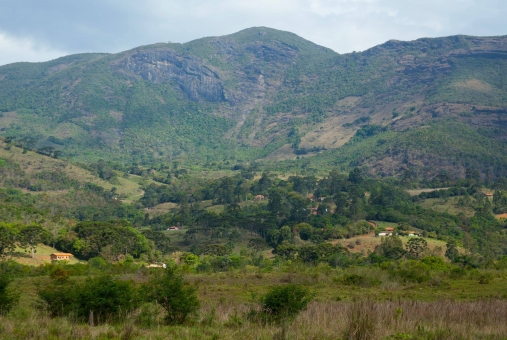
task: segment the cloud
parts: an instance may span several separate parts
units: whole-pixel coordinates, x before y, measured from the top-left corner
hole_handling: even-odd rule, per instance
[[[67,54],[67,52],[60,50],[55,50],[48,48],[45,46],[38,45],[29,39],[16,39],[0,33],[0,52],[0,65],[2,65],[17,62],[34,62],[50,60],[54,59]]]
[[[44,60],[52,57],[57,53],[100,52],[116,52],[156,42],[184,42],[202,37],[228,34],[253,26],[265,26],[293,32],[307,39],[341,53],[364,50],[391,39],[405,40],[458,34],[481,35],[507,35],[507,3],[503,0],[289,0],[165,0],[147,0],[143,1],[125,0],[95,0],[79,1],[57,0],[1,0],[0,30],[3,34],[2,47],[2,54],[12,56],[8,58],[0,58],[0,63],[16,60]]]

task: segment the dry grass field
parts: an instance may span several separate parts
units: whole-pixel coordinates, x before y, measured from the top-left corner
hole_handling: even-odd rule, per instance
[[[364,235],[356,236],[349,239],[341,239],[332,241],[333,244],[339,244],[349,249],[349,251],[354,252],[360,253],[365,255],[374,250],[376,246],[380,244],[381,240],[381,237],[376,237],[373,231],[368,234]],[[425,238],[428,244],[429,249],[434,255],[441,256],[444,254],[446,247],[446,242],[434,239],[429,238]],[[402,244],[406,244],[411,237],[407,237],[401,236]]]
[[[470,207],[466,207],[458,206],[457,203],[460,197],[456,196],[445,199],[439,198],[430,198],[418,203],[422,208],[434,210],[440,212],[446,212],[451,214],[456,215],[462,212],[465,216],[470,217],[474,215],[475,211]]]
[[[69,178],[74,179],[80,182],[89,182],[100,186],[107,190],[116,187],[118,194],[126,197],[125,202],[131,202],[141,197],[144,193],[140,188],[140,183],[143,179],[138,176],[131,175],[127,178],[119,176],[118,178],[119,184],[114,184],[103,180],[94,175],[87,170],[63,160],[51,158],[32,151],[27,151],[24,154],[22,149],[11,145],[10,150],[5,150],[5,143],[0,140],[0,158],[11,160],[20,165],[21,169],[30,175],[43,171],[47,171],[64,172]],[[58,191],[44,191],[48,193],[58,194]]]
[[[367,268],[353,270],[356,274],[378,276],[383,282],[380,286],[372,287],[347,286],[341,283],[342,270],[326,270],[322,268],[288,268],[280,272],[266,273],[246,270],[212,274],[189,274],[185,277],[197,288],[201,306],[196,319],[179,326],[168,326],[163,323],[160,306],[149,304],[134,312],[124,316],[121,322],[91,326],[85,323],[78,323],[70,317],[50,318],[46,311],[37,308],[37,285],[43,285],[49,281],[47,277],[17,279],[14,286],[24,292],[21,303],[8,316],[0,316],[0,338],[5,339],[251,339],[317,339],[321,340],[342,339],[372,340],[399,339],[447,339],[451,340],[482,339],[507,339],[507,302],[505,292],[507,282],[505,275],[497,273],[489,284],[480,284],[474,279],[451,280],[440,286],[421,284],[401,285],[386,278],[384,273],[379,270],[366,274]],[[315,292],[315,299],[295,320],[284,325],[264,324],[250,320],[247,316],[249,311],[256,308],[258,298],[274,285],[295,283],[307,286]],[[143,274],[139,273],[131,277],[137,280],[143,280]]]
[[[16,249],[11,258],[17,262],[23,264],[32,266],[36,266],[47,263],[51,263],[50,254],[61,252],[56,249],[52,247],[45,245],[41,244],[36,247],[36,251],[32,260],[29,250],[25,251],[25,249],[19,248]],[[79,263],[80,261],[72,257],[68,262],[71,264]]]

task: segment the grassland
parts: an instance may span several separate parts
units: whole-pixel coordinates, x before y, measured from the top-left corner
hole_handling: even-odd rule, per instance
[[[460,213],[464,213],[468,217],[473,216],[475,212],[474,212],[473,208],[460,206],[457,204],[460,196],[454,196],[456,197],[445,198],[447,199],[437,198],[429,198],[417,204],[426,209],[434,210],[440,212],[445,212],[451,214],[456,215]]]
[[[368,234],[356,236],[349,239],[341,239],[330,242],[334,244],[339,244],[349,249],[349,251],[356,253],[360,253],[366,255],[370,252],[374,251],[375,247],[381,243],[381,237],[375,236],[373,231]],[[437,256],[442,256],[446,248],[446,242],[434,239],[428,238],[424,238],[427,242],[430,253],[431,253]],[[405,245],[411,237],[400,237],[404,245]]]
[[[7,145],[2,141],[0,141],[0,159],[10,160],[20,165],[20,168],[28,175],[33,175],[43,171],[60,172],[64,172],[68,178],[76,180],[83,183],[89,182],[100,186],[107,190],[111,190],[113,187],[117,187],[117,193],[123,197],[125,202],[129,203],[140,198],[143,194],[140,183],[145,180],[138,176],[130,175],[126,178],[121,176],[117,178],[118,183],[113,184],[107,181],[101,179],[93,174],[89,171],[77,165],[71,163],[66,160],[57,159],[45,156],[32,151],[23,151],[23,149],[13,146],[6,147]],[[46,190],[45,193],[58,195],[59,191]]]
[[[39,244],[35,249],[34,257],[32,260],[30,252],[18,247],[13,253],[11,257],[14,260],[19,263],[32,266],[36,266],[47,263],[51,263],[50,254],[60,252],[56,249],[52,247],[47,245]],[[68,261],[71,264],[75,264],[81,262],[73,257]]]
[[[492,271],[472,272],[467,277],[456,280],[445,279],[438,276],[430,283],[418,284],[403,284],[390,280],[385,272],[378,269],[358,268],[345,270],[320,267],[302,267],[294,264],[265,272],[255,268],[212,274],[187,274],[186,278],[197,288],[201,306],[198,316],[193,320],[181,326],[166,326],[163,322],[160,308],[156,305],[147,304],[139,310],[124,317],[123,322],[102,324],[95,326],[79,323],[68,317],[50,318],[44,310],[37,309],[37,287],[48,283],[48,277],[41,277],[17,279],[14,286],[23,293],[20,303],[8,316],[0,316],[0,338],[6,339],[324,339],[505,339],[507,332],[505,317],[507,310],[506,294],[507,282],[504,272]],[[281,327],[275,324],[262,324],[249,320],[246,316],[250,310],[256,308],[259,297],[273,286],[288,283],[297,283],[310,287],[315,293],[315,300],[293,322]],[[382,284],[372,287],[362,287],[343,284],[343,277],[350,274],[363,275],[379,279]],[[140,281],[145,280],[146,271],[141,271],[137,274],[124,277]],[[479,274],[488,274],[492,278],[488,284],[480,284],[478,279]]]

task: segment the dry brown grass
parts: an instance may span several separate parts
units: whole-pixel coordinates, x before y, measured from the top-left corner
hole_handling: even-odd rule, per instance
[[[476,79],[472,79],[460,82],[456,82],[454,85],[455,88],[460,89],[464,89],[477,91],[482,92],[490,92],[492,89],[491,85],[483,81]]]
[[[296,320],[286,328],[285,339],[390,339],[490,339],[505,339],[507,335],[507,300],[487,300],[471,302],[440,301],[436,302],[400,301],[387,301],[379,302],[367,300],[348,303],[331,301],[311,303],[308,309],[300,314]],[[280,326],[274,325],[264,325],[249,321],[244,317],[252,306],[230,302],[209,303],[202,308],[197,319],[188,325],[166,327],[155,312],[151,326],[142,323],[139,314],[130,315],[122,324],[105,324],[93,327],[86,324],[78,324],[67,318],[50,319],[45,313],[33,310],[15,313],[9,316],[0,317],[0,338],[5,339],[246,339],[282,339]]]
[[[131,175],[129,178],[118,177],[119,184],[113,184],[94,175],[89,171],[61,159],[56,159],[42,155],[32,151],[28,151],[24,154],[22,149],[11,145],[10,150],[5,150],[6,144],[0,140],[0,158],[11,160],[20,165],[21,169],[30,175],[43,171],[64,172],[69,178],[74,179],[82,183],[89,182],[96,184],[107,190],[116,187],[118,193],[127,197],[127,202],[139,199],[144,193],[140,188],[140,177]],[[59,190],[55,191],[44,191],[47,193],[54,195],[66,194],[66,190]]]
[[[345,247],[347,247],[350,243],[354,243],[354,247],[349,249],[350,252],[367,254],[370,250],[371,253],[375,248],[375,247],[381,243],[381,237],[376,237],[373,231],[368,234],[355,236],[349,239],[342,239],[334,240],[330,243],[335,244],[339,244]],[[437,251],[441,250],[445,251],[446,247],[446,242],[434,239],[426,238],[424,239],[427,241],[429,250],[439,252]],[[410,238],[408,237],[401,237],[403,244],[406,244]],[[438,256],[443,256],[443,251],[439,254],[434,254]],[[355,241],[359,240],[359,244]]]
[[[421,194],[419,193],[428,192],[433,192],[433,191],[449,189],[448,187],[444,187],[440,188],[433,188],[415,189],[407,190],[407,191],[411,196],[415,196]]]

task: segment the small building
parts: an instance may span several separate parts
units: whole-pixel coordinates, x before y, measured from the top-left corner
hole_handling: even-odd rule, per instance
[[[265,198],[265,196],[263,195],[256,195],[255,198],[255,200],[264,200]]]
[[[485,195],[488,197],[493,197],[493,193],[486,193]]]
[[[52,253],[50,256],[51,261],[59,261],[66,260],[68,261],[72,256],[73,258],[73,254],[69,253]]]
[[[172,226],[166,229],[169,231],[175,231],[181,229],[177,226]]]
[[[384,231],[389,232],[393,232],[394,230],[394,228],[390,227],[384,229],[386,230]]]
[[[380,237],[384,236],[387,237],[391,236],[393,233],[391,232],[381,232],[377,235]]]

